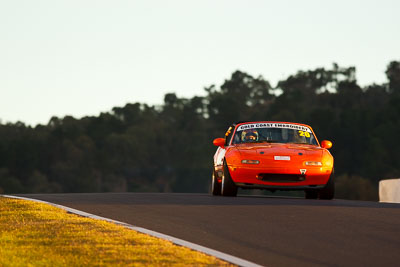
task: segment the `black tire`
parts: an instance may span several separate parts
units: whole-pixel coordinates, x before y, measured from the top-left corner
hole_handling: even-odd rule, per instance
[[[238,189],[237,187],[231,178],[228,167],[226,163],[226,161],[224,161],[223,170],[223,174],[221,186],[221,194],[224,196],[236,196],[237,194]]]
[[[221,195],[221,183],[218,183],[215,172],[214,168],[212,174],[212,178],[211,191],[212,195]]]
[[[316,190],[308,189],[310,190],[305,190],[305,198],[308,199],[317,199],[318,197],[318,191]]]
[[[324,188],[320,189],[319,194],[319,198],[321,199],[330,200],[334,198],[335,188],[335,184],[333,172],[332,173],[328,182]]]

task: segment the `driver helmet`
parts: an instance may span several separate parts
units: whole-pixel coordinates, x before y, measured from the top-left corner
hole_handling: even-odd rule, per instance
[[[244,130],[242,133],[242,141],[245,142],[251,142],[258,141],[259,135],[257,131],[258,130],[252,129],[248,129],[250,130]]]

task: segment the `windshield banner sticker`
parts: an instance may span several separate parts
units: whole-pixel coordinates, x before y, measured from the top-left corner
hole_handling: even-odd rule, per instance
[[[276,123],[255,123],[253,124],[248,124],[242,125],[238,127],[237,131],[241,131],[249,129],[262,128],[282,128],[298,130],[306,132],[311,133],[311,130],[307,127],[299,125],[292,124]]]

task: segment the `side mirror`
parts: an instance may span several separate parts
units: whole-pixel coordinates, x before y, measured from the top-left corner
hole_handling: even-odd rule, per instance
[[[225,139],[223,138],[217,138],[213,140],[213,144],[216,146],[222,147],[223,148],[225,144]]]
[[[321,143],[321,147],[323,148],[330,149],[332,146],[332,142],[327,140],[323,140]]]

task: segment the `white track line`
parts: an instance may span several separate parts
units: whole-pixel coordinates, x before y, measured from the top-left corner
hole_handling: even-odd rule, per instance
[[[126,223],[103,217],[92,214],[71,208],[45,201],[34,199],[28,198],[9,195],[2,195],[3,197],[33,201],[48,204],[61,209],[65,210],[70,213],[85,217],[101,220],[124,226],[135,231],[166,240],[167,240],[177,245],[183,246],[218,258],[225,261],[232,263],[239,266],[254,267],[259,267],[263,266],[234,256],[212,249],[174,237],[150,230],[141,227],[137,227]]]

